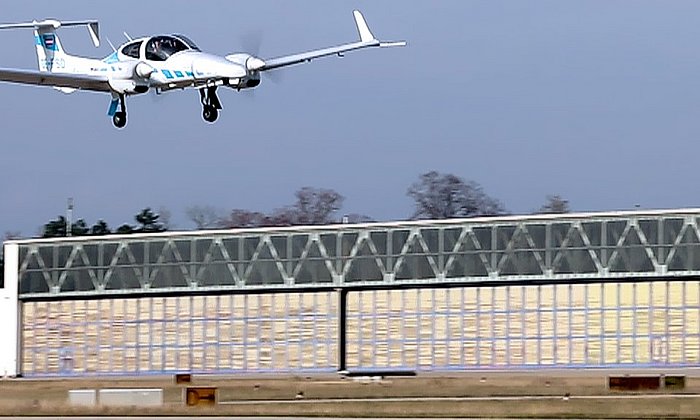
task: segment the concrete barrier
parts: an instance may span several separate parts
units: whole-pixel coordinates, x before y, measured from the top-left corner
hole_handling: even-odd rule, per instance
[[[99,403],[103,406],[161,406],[163,403],[163,390],[154,388],[152,389],[101,389],[98,391],[99,395]]]
[[[69,404],[72,406],[85,406],[94,407],[97,403],[97,397],[96,390],[92,389],[84,389],[82,390],[69,390],[68,393]]]

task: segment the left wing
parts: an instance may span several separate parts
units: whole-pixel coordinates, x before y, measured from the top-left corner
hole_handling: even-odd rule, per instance
[[[292,55],[264,60],[264,65],[258,69],[264,71],[305,62],[309,62],[313,59],[336,54],[340,55],[344,52],[372,47],[383,47],[406,46],[406,41],[390,42],[383,42],[376,39],[372,34],[361,12],[356,9],[353,13],[355,21],[360,37],[360,41],[341,45]]]
[[[0,67],[0,81],[41,86],[48,86],[102,92],[110,92],[109,79],[105,76],[95,76],[78,74],[45,72],[30,70],[6,69]]]

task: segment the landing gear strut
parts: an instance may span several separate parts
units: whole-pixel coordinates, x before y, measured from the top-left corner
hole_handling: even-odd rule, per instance
[[[119,102],[120,110],[114,113],[113,118],[113,122],[114,126],[118,128],[122,128],[126,125],[127,121],[126,107],[124,94],[119,94]]]
[[[216,121],[218,117],[218,110],[222,109],[222,106],[216,94],[216,87],[208,87],[200,89],[200,96],[201,102],[203,106],[203,112],[202,116],[205,121],[212,123]]]

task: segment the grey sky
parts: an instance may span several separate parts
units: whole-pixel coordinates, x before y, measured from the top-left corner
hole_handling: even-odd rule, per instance
[[[105,38],[120,45],[125,30],[133,36],[179,32],[187,34],[205,51],[223,54],[240,51],[245,38],[256,32],[262,35],[261,57],[271,57],[355,40],[352,8],[361,8],[376,36],[386,40],[407,39],[409,47],[348,53],[344,59],[329,58],[283,70],[278,84],[266,78],[256,92],[221,91],[224,109],[216,125],[204,124],[196,91],[134,97],[128,102],[129,122],[126,130],[115,130],[106,114],[110,97],[91,93],[62,94],[51,89],[0,84],[0,124],[2,128],[0,160],[0,232],[14,229],[33,236],[42,224],[64,211],[66,197],[76,197],[76,215],[91,223],[102,217],[113,227],[132,220],[133,214],[145,206],[169,208],[178,228],[192,228],[183,211],[192,204],[268,211],[292,202],[295,189],[306,186],[334,188],[346,197],[344,212],[360,212],[382,220],[409,217],[413,206],[405,191],[420,173],[433,169],[475,180],[514,213],[534,211],[550,192],[568,197],[576,211],[632,208],[637,203],[646,209],[698,205],[700,198],[695,167],[700,148],[700,25],[700,1],[384,1],[126,2],[125,6],[89,1],[3,1],[2,21],[11,22],[52,17],[63,19],[99,18],[104,45],[95,50],[84,28],[64,29],[60,35],[65,49],[74,54],[104,57],[111,52]],[[0,67],[37,68],[30,30],[0,31]]]

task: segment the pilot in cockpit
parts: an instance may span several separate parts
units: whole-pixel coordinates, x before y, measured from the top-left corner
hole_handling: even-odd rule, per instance
[[[167,36],[153,37],[148,43],[146,51],[146,58],[150,60],[161,61],[167,60],[171,56],[176,53],[184,50],[191,49],[186,44],[176,38]]]

